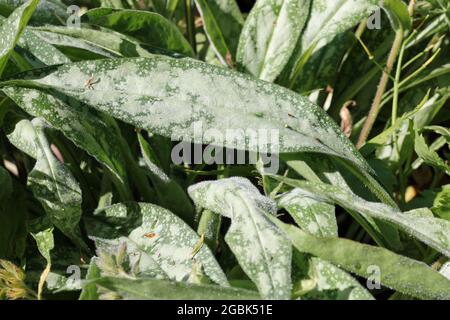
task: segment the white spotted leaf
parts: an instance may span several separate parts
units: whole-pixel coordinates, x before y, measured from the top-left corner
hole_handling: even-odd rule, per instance
[[[80,187],[68,168],[56,158],[51,149],[50,143],[47,138],[45,131],[49,126],[40,118],[36,118],[31,121],[27,120],[22,120],[17,123],[13,132],[8,135],[8,138],[12,144],[36,160],[36,164],[28,176],[28,184],[35,197],[40,201],[52,223],[76,244],[80,246],[84,250],[88,251],[86,244],[82,240],[78,223],[81,217],[81,205],[82,197]]]
[[[191,284],[183,282],[176,282],[164,280],[149,278],[132,279],[108,277],[102,277],[89,282],[101,288],[106,289],[113,293],[115,297],[120,299],[143,300],[259,300],[258,292],[230,287],[224,287],[201,284]]]
[[[218,57],[224,65],[231,64],[236,60],[236,53],[239,39],[244,21],[239,8],[235,0],[195,0],[197,7],[202,19],[204,29],[212,46]]]
[[[1,22],[0,29],[0,75],[1,75],[5,67],[9,57],[24,30],[27,24],[38,4],[40,0],[30,0],[19,7],[11,13],[9,17],[5,20]]]
[[[318,236],[326,237],[337,236],[338,232],[334,205],[324,202],[313,194],[297,189],[295,189],[283,195],[278,201],[279,207],[286,209],[300,228],[309,233]]]
[[[286,224],[274,217],[271,220],[281,229],[292,242],[293,246],[301,252],[310,254],[322,259],[330,262],[339,267],[362,277],[368,278],[372,275],[371,271],[374,265],[380,269],[380,281],[382,285],[396,290],[414,297],[425,299],[441,299],[446,300],[450,299],[450,281],[441,274],[428,266],[424,263],[394,253],[384,248],[372,246],[345,239],[333,237],[331,238],[321,238],[310,235],[295,226]]]
[[[204,274],[215,283],[224,286],[228,286],[228,282],[224,274],[207,245],[203,245],[197,250],[193,250],[199,241],[199,235],[178,217],[168,210],[158,206],[146,203],[124,203],[110,206],[96,213],[94,217],[86,220],[86,226],[89,236],[94,239],[98,250],[102,250],[113,254],[122,245],[126,245],[126,254],[137,278],[147,276],[178,281],[186,281],[195,267],[200,264]]]
[[[345,191],[338,187],[321,183],[315,183],[274,176],[274,178],[296,188],[315,194],[320,197],[325,201],[331,202],[350,210],[366,215],[372,218],[391,223],[411,236],[423,242],[450,258],[450,221],[433,217],[432,212],[428,209],[418,209],[406,212],[402,212],[399,210],[382,203],[366,201],[349,191]]]
[[[85,150],[96,159],[107,167],[115,176],[126,190],[127,185],[127,173],[121,151],[117,143],[117,134],[109,122],[106,116],[97,113],[93,110],[69,97],[53,92],[43,92],[32,89],[16,87],[4,88],[5,94],[13,100],[18,105],[31,115],[45,119],[54,128],[62,131],[64,135],[78,146]]]
[[[276,213],[276,204],[271,200],[261,195],[255,186],[247,179],[234,177],[217,181],[209,181],[197,183],[187,190],[198,207],[207,209],[231,219],[231,225],[224,239],[232,250],[243,270],[256,285],[262,297],[266,299],[290,299],[291,291],[291,270],[292,246],[276,226],[271,222],[267,216]]]
[[[240,37],[237,55],[237,61],[239,68],[263,80],[270,81],[274,81],[285,66],[294,50],[296,43],[307,20],[309,15],[310,0],[258,0],[255,4],[246,20]]]

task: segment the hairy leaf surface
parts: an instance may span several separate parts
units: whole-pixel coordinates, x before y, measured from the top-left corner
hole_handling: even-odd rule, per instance
[[[274,81],[285,66],[294,50],[296,43],[309,15],[310,0],[258,0],[255,4],[246,20],[240,37],[237,57],[237,61],[240,68],[257,77],[263,80],[270,81]]]
[[[450,281],[440,274],[423,263],[403,256],[398,255],[388,250],[379,247],[375,247],[345,239],[337,238],[320,238],[310,235],[296,227],[282,222],[275,218],[270,219],[280,228],[282,229],[291,240],[293,244],[299,251],[309,253],[328,261],[362,277],[368,277],[372,275],[373,267],[379,267],[381,284],[407,294],[420,298],[431,299],[443,299],[448,300],[450,297]]]
[[[290,243],[270,221],[267,216],[276,213],[276,204],[269,199],[260,195],[258,191],[248,180],[241,178],[230,178],[222,180],[209,182],[202,182],[192,186],[187,190],[198,206],[220,214],[231,219],[231,225],[225,237],[227,243],[235,255],[244,271],[255,284],[263,297],[267,299],[289,299],[291,291],[291,267],[292,249]]]
[[[132,265],[136,266],[138,275],[142,276],[147,274],[155,277],[180,281],[186,280],[197,263],[201,265],[206,276],[216,283],[224,286],[228,285],[226,277],[207,246],[203,246],[196,252],[192,251],[199,240],[198,234],[170,211],[155,205],[144,203],[127,203],[113,205],[97,213],[96,217],[87,221],[88,234],[96,240],[97,248],[113,253],[122,243],[126,244],[126,251]]]

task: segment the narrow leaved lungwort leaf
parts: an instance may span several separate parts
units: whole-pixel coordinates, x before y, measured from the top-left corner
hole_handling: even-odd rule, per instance
[[[83,249],[88,250],[81,237],[78,224],[81,216],[81,202],[82,200],[80,187],[68,168],[56,158],[51,149],[50,144],[46,137],[45,130],[48,126],[41,118],[36,118],[31,121],[27,120],[22,120],[16,124],[14,131],[8,135],[10,142],[18,148],[36,160],[36,164],[28,176],[28,184],[34,195],[41,203],[52,223],[73,241]]]
[[[296,284],[294,286],[294,295],[299,295],[301,299],[340,300],[374,300],[374,297],[352,276],[345,271],[337,267],[331,263],[323,259],[315,257],[310,257],[308,263],[308,278],[301,280]]]
[[[148,58],[107,59],[67,64],[51,70],[45,76],[43,70],[39,70],[39,79],[10,81],[14,85],[52,88],[135,126],[177,140],[198,141],[209,144],[263,153],[270,152],[275,153],[318,152],[343,158],[357,166],[364,176],[373,171],[352,144],[323,110],[311,103],[308,99],[276,85],[254,79],[242,74],[189,59],[176,59],[160,56]],[[376,182],[372,180],[372,187],[382,189]],[[87,87],[85,82],[92,78],[92,85]]]
[[[105,29],[98,30],[85,28],[70,28],[51,26],[37,27],[32,29],[37,35],[54,46],[58,46],[64,48],[76,48],[86,50],[107,57],[149,57],[152,55],[140,45],[138,41],[117,32],[111,30]]]
[[[0,29],[0,77],[4,69],[11,53],[14,49],[27,24],[40,0],[30,0],[12,12],[10,16],[5,20],[1,22]]]
[[[40,0],[38,5],[30,20],[33,25],[52,24],[58,24],[65,23],[69,15],[66,5],[60,0]],[[7,16],[17,8],[22,5],[29,1],[27,0],[0,0],[0,15]]]
[[[4,92],[19,106],[31,115],[44,118],[54,128],[62,131],[65,136],[72,141],[79,147],[83,149],[104,165],[113,173],[123,186],[123,188],[127,188],[127,174],[123,157],[120,148],[117,143],[116,132],[105,120],[102,115],[82,104],[72,98],[50,91],[46,92],[32,89],[16,87],[4,88]]]
[[[46,262],[46,266],[41,275],[39,280],[38,289],[38,299],[41,299],[44,286],[51,269],[52,260],[51,259],[51,252],[54,248],[54,244],[53,227],[47,229],[41,230],[35,230],[38,232],[31,233],[36,242],[39,251],[41,255],[45,258]]]
[[[82,39],[77,38],[65,35],[60,33],[36,30],[35,33],[39,36],[41,40],[50,44],[58,47],[62,50],[75,49],[82,50],[89,53],[93,54],[94,57],[98,56],[103,57],[112,58],[121,56],[120,52],[117,52],[109,48],[104,48],[94,43],[89,42]],[[95,31],[99,37],[98,42],[112,40],[109,37],[96,30]],[[86,29],[65,28],[59,27],[52,27],[57,28],[69,30],[80,30],[79,33],[86,34]],[[110,46],[114,46],[116,43],[112,41],[107,42]]]
[[[286,209],[300,228],[305,231],[315,236],[330,237],[338,235],[338,229],[335,214],[335,210],[334,205],[325,202],[313,194],[299,189],[295,189],[283,195],[278,201],[279,207]]]
[[[145,11],[105,8],[98,8],[87,11],[85,15],[88,19],[89,23],[114,30],[137,39],[143,43],[159,48],[174,51],[189,56],[193,56],[193,50],[178,28],[171,22],[157,13]]]
[[[193,256],[193,251],[199,239],[197,233],[170,211],[155,205],[144,203],[127,203],[123,204],[117,204],[98,212],[94,218],[86,220],[86,226],[89,236],[94,238],[98,249],[111,253],[125,243],[127,256],[133,269],[137,276],[152,276],[179,281],[186,281],[193,269],[195,264],[200,264],[205,275],[215,283],[224,286],[228,286],[228,282],[220,266],[207,246],[201,246]]]
[[[18,41],[17,44],[23,57],[29,62],[32,67],[36,68],[45,66],[50,65],[66,63],[71,61],[61,52],[53,46],[40,38],[36,34],[31,28],[32,27],[27,27]],[[0,16],[0,24],[4,22],[6,19]]]
[[[301,73],[303,67],[312,56],[322,48],[329,43],[338,35],[346,31],[371,14],[377,7],[381,0],[352,0],[330,1],[320,0],[318,1],[312,1],[311,7],[307,23],[301,35],[298,39],[294,52],[283,71],[281,78],[284,82],[292,84]]]
[[[115,297],[124,299],[141,300],[258,300],[260,298],[257,292],[243,289],[200,284],[191,284],[183,282],[178,282],[149,278],[131,279],[108,277],[103,277],[89,282],[95,284],[102,289],[106,289],[115,293]]]
[[[240,37],[237,55],[237,60],[239,67],[254,76],[267,81],[274,81],[285,66],[294,50],[295,46],[309,16],[311,3],[315,1],[305,0],[277,0],[273,1],[263,0],[258,0],[255,4],[246,20]]]
[[[40,67],[66,63],[72,62],[65,55],[51,44],[46,41],[40,37],[36,32],[29,28],[27,28],[24,32],[21,38],[19,39],[18,44],[22,49],[26,50],[26,54],[24,56],[30,63],[34,68]]]
[[[101,272],[97,265],[95,261],[98,258],[94,257],[93,257],[90,262],[88,270],[86,275],[85,282],[82,286],[82,290],[80,296],[79,295],[79,300],[98,300],[99,298],[97,287],[92,281],[97,279],[101,277]]]
[[[244,22],[241,12],[235,0],[223,0],[219,1],[215,0],[195,0],[197,7],[202,18],[203,26],[210,42],[218,57],[223,64],[232,66],[234,61],[236,61],[236,53],[238,45],[239,36]]]
[[[329,201],[337,204],[346,209],[358,212],[379,220],[388,222],[397,226],[411,236],[425,243],[450,258],[450,222],[442,219],[434,218],[432,212],[427,209],[419,209],[403,213],[396,209],[382,203],[370,202],[363,199],[348,191],[345,191],[338,187],[326,184],[314,183],[287,178],[278,176],[274,176],[274,178],[287,184],[322,197],[324,201]]]
[[[295,248],[302,252],[308,253],[339,266],[344,269],[363,277],[369,278],[376,273],[382,285],[389,287],[398,291],[418,298],[427,299],[441,299],[446,300],[450,299],[450,281],[440,274],[423,263],[394,253],[386,249],[358,243],[350,240],[338,238],[321,238],[310,235],[294,226],[286,224],[274,217],[270,219],[290,238]]]
[[[86,28],[70,28],[54,26],[45,26],[43,27],[35,27],[31,28],[33,32],[43,40],[55,46],[67,48],[76,48],[86,50],[105,57],[139,57],[150,57],[151,55],[148,51],[141,47],[137,40],[134,41],[128,37],[117,32],[111,31],[107,29],[98,30]]]
[[[450,175],[450,166],[434,151],[427,145],[423,136],[416,132],[415,137],[414,148],[419,158],[423,160],[427,164],[431,166],[441,170],[449,175]]]
[[[257,287],[262,297],[266,299],[290,299],[291,289],[291,269],[292,247],[289,242],[267,216],[276,214],[276,204],[271,200],[261,195],[257,189],[249,180],[235,177],[216,181],[202,182],[192,186],[187,190],[198,207],[204,208],[220,214],[231,219],[231,225],[225,237],[227,243],[235,255],[242,268]]]
[[[407,4],[400,0],[383,0],[382,5],[387,13],[390,20],[392,26],[394,30],[402,29],[406,31],[412,28],[412,21],[408,11],[408,7]]]

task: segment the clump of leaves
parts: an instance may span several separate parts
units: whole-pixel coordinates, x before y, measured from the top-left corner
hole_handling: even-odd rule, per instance
[[[0,259],[0,299],[9,299],[13,300],[22,299],[36,299],[37,294],[25,284],[25,274],[23,270],[12,263],[8,261]]]
[[[450,3],[446,0],[352,0],[339,2],[316,0],[258,0],[245,11],[240,0],[138,1],[75,1],[80,7],[71,14],[64,0],[0,1],[0,260],[0,299],[378,299],[450,299],[449,259],[450,255],[450,133],[449,129],[450,67]]]

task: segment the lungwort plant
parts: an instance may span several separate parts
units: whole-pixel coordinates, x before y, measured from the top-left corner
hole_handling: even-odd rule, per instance
[[[0,299],[450,299],[450,126],[450,4],[448,0],[264,0],[250,1],[228,0],[78,0],[0,0]]]

